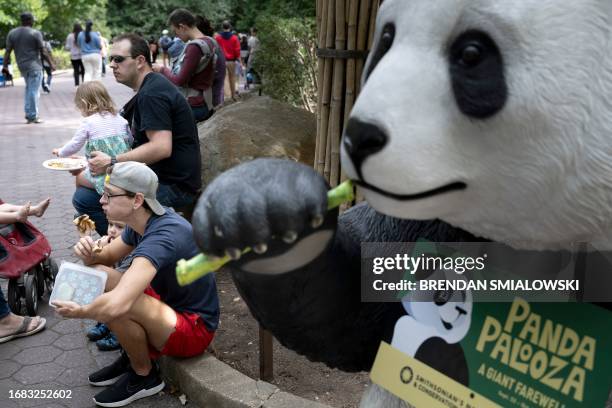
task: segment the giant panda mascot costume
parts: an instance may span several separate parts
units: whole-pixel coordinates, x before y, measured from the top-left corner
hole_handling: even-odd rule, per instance
[[[456,372],[455,380],[467,384],[462,351],[454,346],[462,334],[445,333],[445,326],[431,328],[408,303],[361,303],[360,298],[360,242],[413,242],[420,238],[449,242],[489,240],[527,249],[563,249],[578,241],[587,241],[605,250],[612,247],[612,5],[609,0],[385,0],[378,13],[375,40],[362,77],[362,89],[346,127],[341,148],[343,170],[360,188],[367,200],[338,217],[337,211],[326,211],[327,183],[312,169],[294,162],[262,158],[236,167],[215,178],[200,199],[193,219],[196,241],[205,254],[227,254],[236,260],[230,264],[235,283],[256,319],[284,345],[312,359],[346,371],[370,370],[381,340],[394,344],[444,372]],[[374,384],[362,399],[362,407],[400,407],[408,405]],[[466,312],[446,317],[450,321],[468,318],[472,300],[466,298]],[[393,331],[402,326],[405,338],[427,337],[407,345]],[[418,350],[434,337],[433,350]],[[253,247],[253,251],[240,257],[240,248]]]

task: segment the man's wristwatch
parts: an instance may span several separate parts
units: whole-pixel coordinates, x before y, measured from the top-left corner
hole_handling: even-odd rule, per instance
[[[112,166],[116,164],[117,163],[117,159],[115,155],[112,155],[110,159],[110,166]]]

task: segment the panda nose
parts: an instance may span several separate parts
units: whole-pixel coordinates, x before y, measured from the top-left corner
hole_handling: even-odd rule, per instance
[[[360,121],[352,117],[348,122],[343,138],[343,143],[345,150],[349,156],[361,179],[361,166],[367,157],[383,149],[389,139],[384,131],[377,126],[372,124]]]

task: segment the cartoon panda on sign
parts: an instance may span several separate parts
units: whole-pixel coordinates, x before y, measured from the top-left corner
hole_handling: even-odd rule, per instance
[[[587,241],[601,249],[612,249],[612,4],[607,0],[436,0],[386,0],[379,10],[374,46],[363,73],[362,90],[350,115],[342,141],[342,170],[360,187],[367,201],[337,217],[337,211],[326,212],[326,182],[311,168],[285,160],[261,159],[235,167],[213,180],[200,199],[193,219],[197,243],[205,253],[239,255],[241,248],[250,246],[255,250],[231,264],[234,281],[256,319],[284,345],[312,359],[348,371],[369,370],[381,341],[392,342],[396,325],[405,326],[402,336],[421,336],[408,330],[416,324],[430,326],[431,319],[419,320],[418,311],[398,303],[361,303],[360,298],[360,242],[413,242],[419,238],[452,242],[490,240],[528,249],[568,249],[573,242]],[[401,407],[404,403],[373,385],[362,400],[362,407]],[[420,339],[415,352],[428,339]]]

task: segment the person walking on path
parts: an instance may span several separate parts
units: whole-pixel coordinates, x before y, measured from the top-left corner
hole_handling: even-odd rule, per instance
[[[216,36],[215,39],[222,49],[223,49],[226,61],[226,78],[229,83],[230,95],[233,100],[237,100],[236,83],[236,65],[240,60],[240,42],[237,36],[232,32],[232,28],[230,22],[226,20],[222,24],[223,31]]]
[[[88,376],[89,384],[96,386],[112,385],[94,396],[95,404],[108,407],[120,407],[139,399],[157,394],[165,385],[160,376],[156,359],[162,355],[189,357],[203,354],[214,337],[219,322],[219,304],[214,274],[209,274],[184,287],[178,285],[175,274],[176,263],[180,259],[188,259],[200,252],[194,241],[191,224],[172,210],[164,207],[156,200],[157,175],[143,163],[125,162],[111,166],[101,201],[105,212],[110,219],[125,222],[127,225],[120,238],[114,240],[97,254],[93,250],[95,244],[90,236],[82,238],[75,247],[75,253],[86,265],[93,266],[107,274],[106,292],[87,305],[82,306],[70,301],[54,301],[57,313],[66,318],[90,319],[105,322],[117,337],[125,352],[112,364]],[[131,265],[123,274],[111,267],[130,252],[134,255]]]
[[[43,65],[43,75],[41,83],[42,88],[44,93],[49,94],[50,90],[52,78],[52,68],[48,60],[42,57],[41,57]],[[52,59],[52,48],[49,41],[43,40],[43,44],[49,55]],[[45,78],[45,72],[47,77]]]
[[[201,165],[200,148],[197,128],[189,105],[184,97],[173,84],[162,75],[152,71],[148,45],[145,39],[134,34],[125,34],[115,38],[111,46],[109,59],[111,68],[117,81],[137,91],[129,116],[125,118],[131,124],[134,141],[131,151],[114,156],[93,150],[89,162],[89,168],[92,174],[103,174],[108,167],[116,162],[135,161],[147,164],[159,177],[159,188],[156,198],[165,206],[188,210],[193,207],[201,188]],[[94,190],[78,187],[73,197],[73,205],[80,214],[87,214],[96,222],[97,230],[101,235],[107,230],[107,222],[100,203],[100,195]]]
[[[253,70],[253,63],[256,57],[257,51],[260,45],[260,41],[257,37],[257,30],[254,26],[251,29],[251,35],[248,41],[248,45],[249,53],[247,65],[247,72]]]
[[[78,46],[77,41],[78,36],[82,29],[81,25],[79,23],[75,23],[73,27],[73,31],[70,33],[68,35],[65,42],[65,50],[70,52],[70,56],[71,62],[73,69],[74,80],[75,86],[78,86],[80,82],[84,81],[84,68],[81,57],[81,52]]]
[[[169,59],[168,50],[172,44],[173,42],[172,38],[168,36],[168,31],[169,30],[165,29],[162,31],[162,35],[159,39],[158,43],[162,53],[162,62],[163,66],[167,67],[169,64]]]
[[[205,120],[213,113],[213,98],[212,87],[214,79],[216,58],[216,42],[211,38],[204,35],[196,26],[197,19],[192,13],[184,9],[176,9],[169,15],[169,23],[176,34],[186,45],[178,61],[179,71],[175,75],[169,68],[159,65],[153,65],[153,70],[162,74],[180,89],[186,98],[192,110],[196,123]]]
[[[249,53],[248,39],[246,34],[241,34],[240,41],[241,52],[240,53],[241,57],[240,57],[244,72],[246,72]]]
[[[77,42],[82,54],[82,60],[85,70],[84,81],[100,80],[101,56],[101,46],[102,48],[100,37],[98,33],[92,31],[93,22],[89,19],[86,23],[85,31],[80,32],[77,38]]]
[[[43,69],[41,57],[47,59],[52,69],[55,70],[55,64],[45,48],[43,44],[43,39],[42,35],[39,31],[32,28],[34,17],[30,12],[20,14],[21,26],[13,29],[8,34],[6,40],[6,49],[3,62],[2,72],[7,75],[11,52],[14,50],[19,69],[25,81],[25,99],[24,104],[25,118],[28,124],[33,123],[41,123],[38,113],[38,100],[39,100]]]
[[[154,65],[157,61],[157,59],[159,51],[159,47],[156,39],[152,36],[150,36],[148,42],[149,47],[151,54],[151,60]]]
[[[106,38],[102,36],[100,32],[98,32],[99,37],[100,35],[101,51],[101,75],[103,78],[106,74],[106,66],[108,51],[108,42]]]

